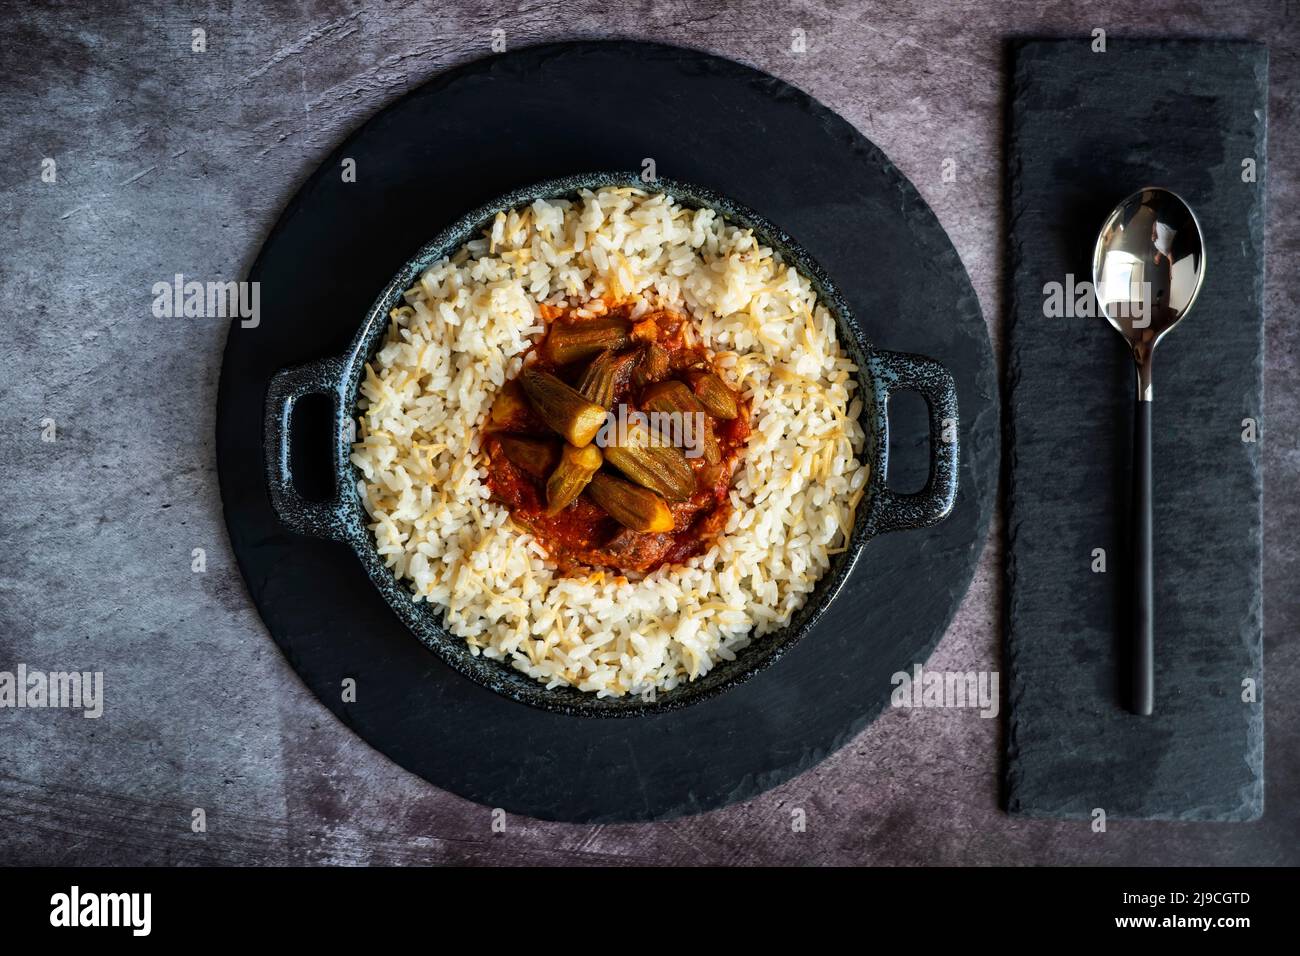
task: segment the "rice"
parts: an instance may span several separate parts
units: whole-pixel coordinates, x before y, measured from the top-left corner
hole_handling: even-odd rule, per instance
[[[465,640],[473,653],[503,661],[550,687],[568,685],[603,696],[653,695],[706,673],[763,636],[786,625],[847,541],[867,479],[854,364],[839,348],[834,321],[804,276],[712,210],[683,208],[668,196],[627,188],[608,188],[499,213],[486,233],[428,269],[394,312],[388,332],[361,385],[358,439],[350,456],[362,475],[358,487],[380,555],[414,595],[443,609],[445,627]],[[602,570],[578,578],[560,575],[536,540],[512,524],[506,507],[490,500],[479,436],[496,391],[519,371],[524,353],[545,329],[541,306],[579,307],[597,297],[635,301],[635,314],[662,307],[688,312],[730,384],[752,401],[752,433],[736,471],[728,522],[711,549],[681,565],[662,567],[637,582]]]

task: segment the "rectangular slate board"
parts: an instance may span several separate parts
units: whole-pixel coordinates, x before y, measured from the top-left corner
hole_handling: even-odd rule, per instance
[[[1014,42],[1008,142],[1010,225],[1008,366],[1007,671],[1006,802],[1012,814],[1088,818],[1100,807],[1110,817],[1213,820],[1255,820],[1263,808],[1263,718],[1261,532],[1262,479],[1258,444],[1242,437],[1262,412],[1262,314],[1267,52],[1262,45],[1225,41],[1134,41],[1111,37],[1102,53],[1087,38]],[[1146,184],[1168,187],[1190,202],[1205,231],[1207,278],[1194,308],[1155,352],[1153,450],[1156,599],[1156,713],[1143,719],[1122,706],[1131,570],[1127,531],[1135,383],[1127,345],[1102,317],[1047,317],[1045,285],[1090,282],[1092,244],[1105,216],[1122,198]],[[1093,571],[1098,549],[1104,549],[1105,572]],[[1242,698],[1254,681],[1255,702]]]

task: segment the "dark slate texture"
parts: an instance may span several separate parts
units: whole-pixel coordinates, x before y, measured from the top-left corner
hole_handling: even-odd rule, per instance
[[[1008,809],[1027,815],[1081,817],[1100,807],[1111,817],[1250,820],[1263,809],[1263,704],[1260,444],[1242,441],[1243,418],[1262,418],[1262,317],[1267,51],[1262,45],[1229,42],[1111,40],[1099,54],[1085,41],[1021,41],[1014,46],[1008,153],[1010,221],[1008,608],[1009,733],[1007,739]],[[1123,705],[1130,571],[1127,526],[1134,392],[1132,362],[1123,341],[1102,318],[1045,318],[1044,284],[1089,279],[1091,248],[1101,221],[1120,198],[1146,184],[1170,187],[1193,205],[1206,236],[1208,274],[1196,306],[1155,352],[1153,457],[1156,582],[1156,715],[1132,716]],[[1242,182],[1242,159],[1255,160],[1257,182]],[[1259,686],[1259,702],[1242,702],[1246,678]],[[1105,549],[1107,573],[1093,573],[1093,550]]]

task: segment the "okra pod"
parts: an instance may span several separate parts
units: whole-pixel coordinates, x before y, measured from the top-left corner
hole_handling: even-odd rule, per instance
[[[738,418],[739,408],[735,395],[729,387],[714,373],[697,369],[691,369],[686,374],[694,392],[707,412],[715,417],[728,420]]]
[[[648,429],[638,424],[630,424],[623,443],[607,447],[605,453],[607,460],[631,480],[671,500],[681,501],[689,498],[695,489],[694,472],[680,449],[660,442],[659,436],[653,436]]]
[[[613,403],[615,387],[616,359],[612,350],[605,350],[590,363],[578,382],[578,390],[587,400],[608,410]]]
[[[687,415],[704,414],[704,408],[686,384],[674,379],[661,382],[650,387],[643,393],[642,404],[648,411]],[[703,456],[709,465],[717,465],[721,459],[720,447],[712,430],[712,423],[705,418],[704,425]]]
[[[587,488],[593,500],[623,526],[638,532],[667,532],[673,530],[674,518],[666,502],[652,491],[614,477],[602,471],[594,474]]]
[[[552,374],[526,367],[519,376],[519,381],[537,413],[546,424],[576,447],[582,447],[590,443],[605,421],[606,409],[592,402]]]
[[[629,344],[631,325],[624,319],[614,316],[599,316],[590,319],[558,320],[551,326],[546,339],[545,350],[549,358],[557,364],[565,364],[589,357],[607,349],[621,349]]]
[[[592,444],[579,448],[566,444],[561,451],[560,461],[547,482],[547,491],[548,514],[555,515],[578,497],[602,464],[603,457],[599,449]]]

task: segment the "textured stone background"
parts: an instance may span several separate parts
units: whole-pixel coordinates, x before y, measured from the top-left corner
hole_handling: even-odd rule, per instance
[[[1296,115],[1300,6],[1296,1],[1205,6],[1160,0],[1143,4],[1005,3],[937,0],[916,4],[626,2],[619,5],[522,2],[510,13],[493,4],[221,3],[183,15],[160,1],[78,8],[9,4],[0,54],[6,255],[0,283],[7,333],[0,349],[0,538],[0,666],[106,671],[107,713],[98,721],[61,711],[0,711],[0,863],[502,862],[507,863],[1300,863],[1300,756],[1297,752],[1297,515],[1300,499],[1297,291],[1300,128]],[[513,46],[566,38],[642,37],[707,49],[759,67],[801,87],[864,130],[910,177],[946,227],[974,282],[996,343],[1001,329],[1003,38],[1029,34],[1226,36],[1271,43],[1266,391],[1263,431],[1266,492],[1267,811],[1262,822],[1242,826],[1113,822],[1104,836],[1079,823],[1010,819],[999,811],[1000,723],[957,711],[890,711],[829,761],[748,804],[659,825],[581,827],[510,818],[505,834],[492,834],[489,810],[439,791],[393,765],[337,723],[302,686],[253,613],[224,535],[213,450],[215,389],[226,326],[218,320],[154,320],[149,287],[177,272],[208,278],[242,276],[289,196],[326,153],[374,111],[445,68],[485,54],[496,26]],[[931,664],[952,669],[997,668],[1000,656],[1000,540],[995,530],[973,587]],[[41,158],[58,160],[58,184],[40,182]],[[190,833],[191,808],[206,808],[208,833]],[[192,28],[207,29],[208,53],[190,53]],[[807,30],[808,53],[788,52],[793,28]],[[39,441],[41,418],[58,421],[58,442]],[[958,182],[941,182],[941,158],[957,160]],[[194,547],[207,549],[207,574],[190,572]],[[807,812],[807,833],[790,832],[794,807]]]

